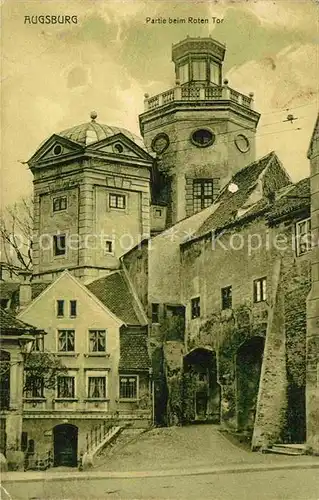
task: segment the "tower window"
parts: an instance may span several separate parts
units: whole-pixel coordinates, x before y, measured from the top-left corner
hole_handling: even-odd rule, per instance
[[[114,253],[113,252],[113,241],[111,240],[107,240],[105,243],[105,253],[110,254]]]
[[[220,81],[220,70],[219,65],[213,62],[211,62],[210,65],[210,80],[211,82],[216,84],[219,85]]]
[[[54,235],[53,238],[53,250],[54,256],[61,256],[66,254],[66,236],[64,235]]]
[[[53,199],[53,212],[62,211],[62,210],[66,210],[67,206],[67,198],[66,196],[62,196]]]
[[[259,302],[266,301],[267,295],[266,282],[266,278],[264,277],[253,281],[255,282],[254,283],[254,302]]]
[[[185,83],[189,81],[189,70],[188,63],[186,63],[179,66],[179,79],[181,84]]]
[[[207,76],[206,73],[206,61],[202,61],[200,60],[198,61],[193,61],[192,66],[192,70],[193,74],[192,75],[192,79],[195,80],[205,81]]]
[[[114,194],[110,194],[109,197],[109,206],[110,208],[125,209],[126,207],[126,199],[125,195]]]
[[[211,131],[207,129],[199,129],[195,131],[194,131],[191,136],[191,140],[195,146],[199,147],[206,147],[210,146],[214,143],[215,139],[215,134]]]
[[[301,221],[299,221],[296,225],[296,243],[297,255],[301,255],[311,250],[311,220],[312,219],[308,218]]]
[[[191,318],[194,319],[200,317],[200,299],[198,296],[197,298],[193,298],[191,301]]]
[[[193,182],[193,201],[194,213],[195,213],[209,206],[213,203],[217,196],[219,191],[219,179],[215,178],[216,179],[195,179]]]
[[[232,288],[233,287],[229,286],[221,289],[222,307],[223,310],[232,308]]]
[[[123,153],[124,149],[121,143],[115,143],[113,147],[114,152],[119,153],[119,154]]]

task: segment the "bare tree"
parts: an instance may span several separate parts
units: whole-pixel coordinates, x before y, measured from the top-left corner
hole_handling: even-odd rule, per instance
[[[14,204],[5,208],[0,217],[0,240],[2,257],[1,261],[6,263],[11,270],[15,271],[20,268],[28,271],[32,269],[32,243],[33,221],[33,202],[31,197],[29,198],[23,198]]]

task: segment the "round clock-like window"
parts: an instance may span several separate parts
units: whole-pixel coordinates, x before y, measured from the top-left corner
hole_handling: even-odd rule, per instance
[[[248,138],[244,135],[242,134],[238,134],[235,138],[235,144],[237,148],[240,152],[244,153],[249,151],[250,145]]]
[[[62,152],[62,146],[58,144],[53,148],[53,153],[56,155],[60,155]]]
[[[119,154],[123,153],[124,149],[121,143],[115,143],[113,147],[114,152],[119,153]]]
[[[211,130],[207,129],[198,129],[191,133],[191,139],[192,143],[198,147],[207,147],[212,145],[215,141],[215,135]]]
[[[168,148],[169,144],[169,138],[167,134],[163,133],[156,135],[151,144],[152,149],[155,153],[160,154],[162,153]]]

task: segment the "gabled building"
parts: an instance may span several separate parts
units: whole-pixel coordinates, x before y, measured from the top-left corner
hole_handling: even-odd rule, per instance
[[[147,321],[139,304],[130,290],[129,284],[120,271],[91,283],[87,287],[66,270],[55,281],[47,286],[19,315],[19,320],[30,321],[47,332],[42,346],[37,348],[52,352],[59,356],[67,370],[65,375],[58,377],[55,391],[43,390],[37,383],[24,394],[23,413],[23,431],[32,442],[36,454],[50,453],[56,465],[76,465],[80,454],[86,452],[87,440],[94,428],[115,422],[121,425],[131,424],[141,427],[150,425],[152,417],[150,362],[147,347]]]

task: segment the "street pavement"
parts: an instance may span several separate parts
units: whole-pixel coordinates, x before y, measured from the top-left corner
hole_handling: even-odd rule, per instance
[[[180,500],[197,500],[201,499],[218,500],[319,500],[319,486],[318,469],[302,469],[300,470],[279,470],[222,474],[207,474],[192,476],[147,477],[141,478],[135,477],[124,479],[82,479],[47,481],[9,483],[4,485],[10,496],[3,496],[1,500],[103,500],[107,499],[122,500]]]
[[[39,500],[50,499],[54,500],[97,499],[181,499],[242,500],[319,500],[319,457],[271,455],[251,452],[246,448],[234,444],[222,434],[217,426],[202,426],[177,427],[154,429],[130,440],[119,440],[113,448],[105,450],[99,458],[94,469],[79,472],[75,469],[56,468],[43,472],[28,471],[6,473],[2,475],[2,489],[1,500]]]

